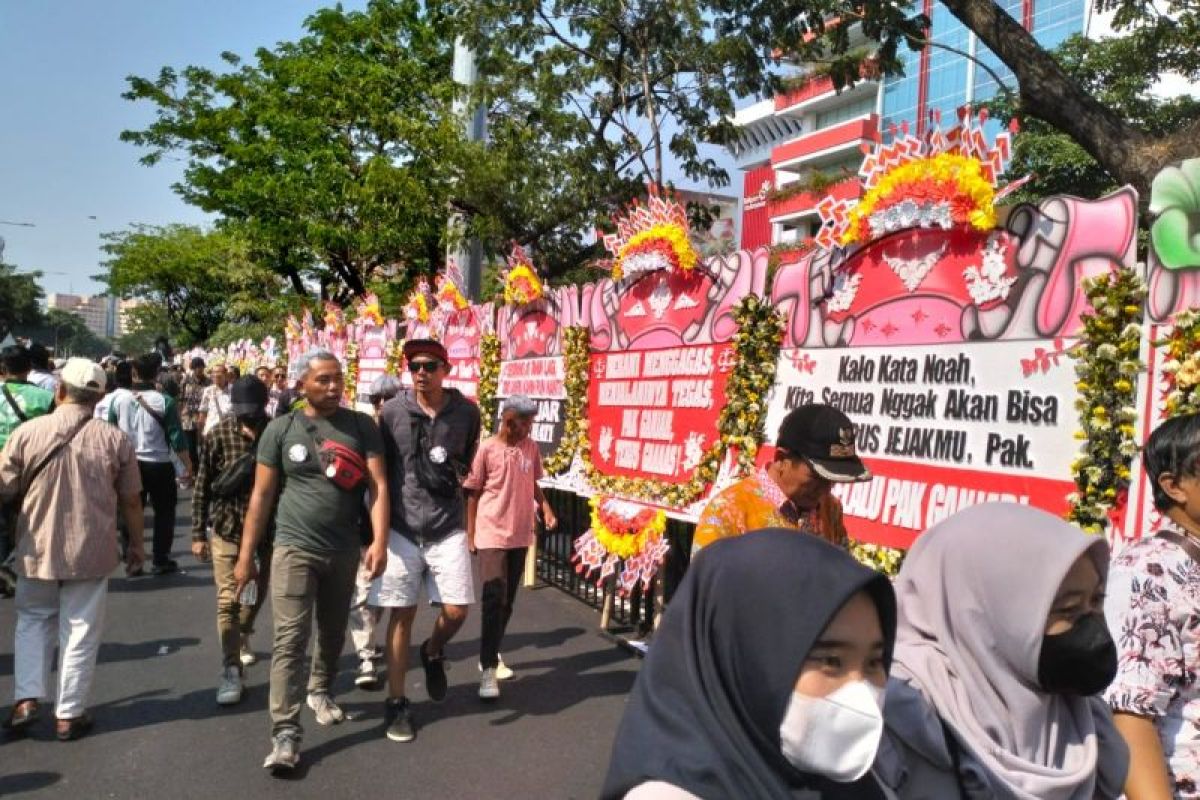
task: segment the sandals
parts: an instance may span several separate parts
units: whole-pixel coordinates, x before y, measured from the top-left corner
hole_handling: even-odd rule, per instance
[[[56,725],[56,736],[59,741],[70,741],[78,739],[93,728],[93,718],[86,712],[80,716],[68,719],[58,719]]]
[[[9,718],[3,726],[7,729],[14,732],[22,731],[38,719],[40,712],[40,704],[36,699],[28,698],[16,702],[13,707]]]

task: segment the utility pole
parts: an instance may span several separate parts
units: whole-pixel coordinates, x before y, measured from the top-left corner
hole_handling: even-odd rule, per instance
[[[478,74],[473,50],[459,36],[455,43],[452,78],[462,89],[453,106],[454,114],[465,122],[467,141],[483,142],[486,134],[486,120],[484,107],[480,103],[472,111],[467,108],[471,101],[470,93],[477,81]],[[451,242],[448,257],[453,258],[462,270],[465,281],[464,293],[471,301],[478,302],[481,297],[482,271],[482,246],[478,239],[461,237],[466,225],[465,215],[459,212],[453,212],[448,223]]]

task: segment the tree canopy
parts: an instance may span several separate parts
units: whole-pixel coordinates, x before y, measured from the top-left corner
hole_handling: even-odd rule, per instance
[[[1152,177],[1170,162],[1195,154],[1195,143],[1200,137],[1200,118],[1195,117],[1166,133],[1107,103],[1105,97],[1083,79],[1077,79],[1013,17],[992,0],[941,0],[944,6],[1014,73],[1018,86],[1015,113],[1023,119],[1036,118],[1069,137],[1117,182],[1133,184],[1146,198]],[[861,55],[850,48],[849,27],[859,23],[867,38],[879,43],[874,55],[882,72],[891,74],[900,69],[899,47],[919,49],[929,45],[925,38],[929,22],[916,5],[866,0],[711,0],[716,26],[738,65],[739,89],[744,92],[772,92],[781,87],[778,57],[783,53],[803,61],[825,61],[837,87],[858,81]],[[1128,39],[1127,47],[1139,57],[1124,70],[1155,77],[1172,70],[1191,80],[1200,76],[1200,0],[1174,0],[1162,6],[1140,0],[1095,0],[1096,12],[1114,11],[1114,27]]]
[[[450,76],[451,45],[439,31],[441,18],[415,0],[373,0],[363,12],[323,8],[307,19],[303,38],[258,50],[252,64],[231,53],[222,54],[231,71],[220,73],[200,67],[163,68],[155,79],[130,77],[126,99],[153,104],[157,118],[144,130],[123,132],[122,139],[148,149],[142,163],[153,164],[170,152],[184,152],[188,165],[176,191],[188,202],[236,224],[258,260],[285,277],[299,295],[305,293],[305,277],[314,277],[327,295],[340,299],[364,292],[368,282],[387,265],[399,264],[412,273],[432,271],[441,261],[448,206],[448,191],[462,135],[450,108],[455,88]]]
[[[37,272],[19,273],[16,266],[0,262],[0,339],[15,328],[37,323],[42,318],[41,303],[44,294],[38,283],[41,274]]]
[[[250,259],[246,243],[225,230],[205,231],[195,226],[171,225],[162,227],[138,225],[126,230],[104,234],[102,248],[108,255],[104,272],[95,278],[107,285],[109,293],[122,298],[138,298],[148,301],[130,312],[134,326],[148,334],[166,335],[176,344],[188,345],[206,341],[225,324],[243,321],[247,304],[268,306],[283,293],[284,286],[279,278]]]

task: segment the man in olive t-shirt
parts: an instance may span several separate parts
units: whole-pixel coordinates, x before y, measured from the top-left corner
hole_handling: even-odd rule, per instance
[[[359,522],[365,490],[370,492],[373,539],[364,559],[365,568],[377,577],[386,564],[389,508],[382,442],[378,429],[370,416],[340,407],[344,389],[342,367],[333,355],[318,350],[305,356],[302,378],[306,407],[273,420],[263,432],[257,449],[255,478],[235,573],[238,595],[256,573],[254,555],[278,496],[270,583],[275,631],[270,681],[270,707],[273,747],[263,766],[275,773],[290,771],[298,764],[302,728],[299,721],[305,661],[315,608],[317,640],[309,681],[307,703],[321,725],[341,723],[345,716],[329,695],[342,649],[360,556]],[[352,487],[338,486],[327,471],[335,467],[321,453],[331,454],[329,443],[341,444],[366,461],[365,475]]]

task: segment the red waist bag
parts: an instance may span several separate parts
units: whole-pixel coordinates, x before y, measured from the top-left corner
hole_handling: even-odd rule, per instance
[[[327,478],[339,488],[349,491],[357,489],[366,477],[367,465],[362,456],[352,448],[330,439],[325,439],[320,443],[319,460]]]

